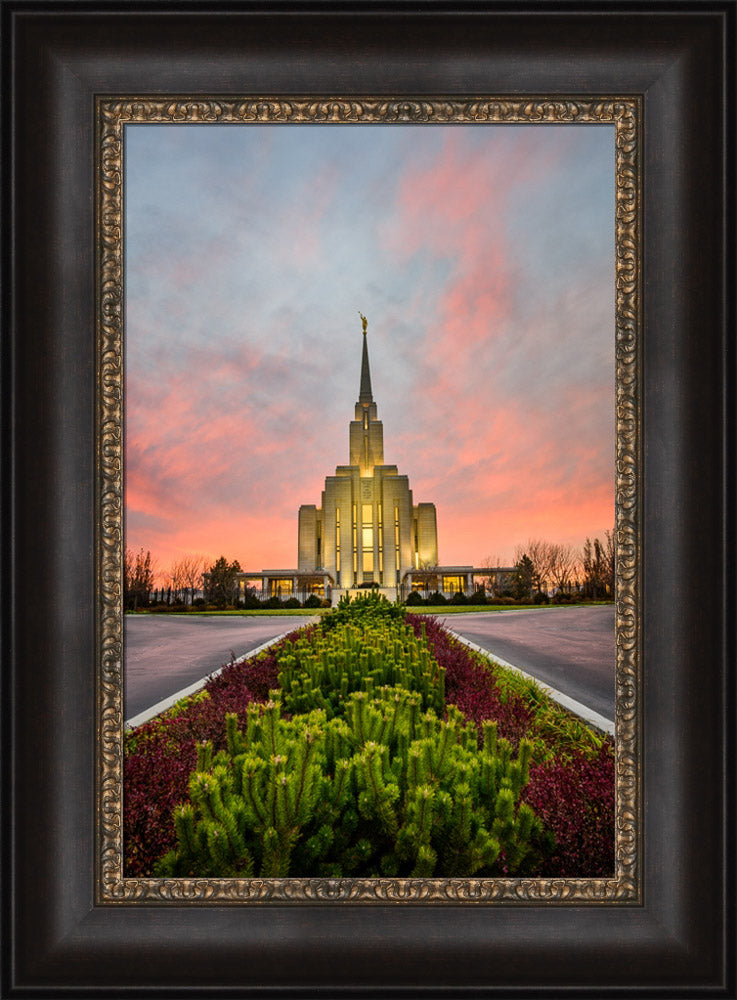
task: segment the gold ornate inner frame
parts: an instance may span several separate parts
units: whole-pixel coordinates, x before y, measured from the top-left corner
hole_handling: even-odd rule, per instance
[[[254,97],[230,98],[119,96],[96,100],[97,396],[97,612],[98,647],[97,748],[97,903],[294,904],[380,903],[429,904],[551,903],[556,904],[641,904],[642,796],[639,755],[641,670],[640,641],[640,405],[642,146],[642,109],[639,97],[557,98],[530,96],[518,99],[491,96],[419,98]],[[123,736],[123,614],[122,591],[123,512],[123,184],[124,128],[127,123],[332,123],[431,124],[438,123],[610,124],[615,127],[616,345],[616,726],[615,871],[612,878],[325,879],[125,878],[123,868],[122,818]]]

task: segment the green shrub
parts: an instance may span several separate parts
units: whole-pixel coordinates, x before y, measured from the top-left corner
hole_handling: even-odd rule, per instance
[[[479,729],[444,698],[445,672],[429,653],[424,621],[415,628],[402,622],[403,609],[372,593],[341,604],[323,617],[333,623],[284,642],[278,656],[280,691],[271,691],[267,704],[249,703],[243,729],[235,712],[226,715],[227,749],[214,754],[211,742],[199,746],[197,765],[189,780],[189,800],[174,811],[177,846],[158,861],[154,873],[164,876],[221,877],[410,877],[533,874],[552,847],[551,838],[522,796],[529,777],[532,743],[521,738],[516,757],[508,740],[497,738],[497,722],[484,721]]]
[[[423,709],[432,708],[441,714],[444,707],[444,672],[432,658],[423,634],[418,640],[412,628],[393,616],[393,605],[385,601],[386,609],[379,604],[379,618],[373,617],[369,609],[353,607],[353,624],[339,624],[315,636],[299,637],[295,642],[287,641],[279,655],[279,684],[283,691],[284,707],[287,712],[308,712],[317,708],[325,710],[329,719],[339,712],[346,697],[353,691],[364,691],[370,694],[384,685],[399,685],[406,689],[421,693]]]
[[[314,594],[310,594],[304,601],[304,608],[320,608],[322,605],[322,599],[318,595]]]
[[[448,601],[444,594],[437,592],[430,594],[427,600],[427,604],[431,606],[446,605]]]
[[[404,606],[400,602],[390,603],[385,596],[374,591],[365,594],[357,595],[353,598],[348,594],[340,598],[338,605],[321,618],[321,627],[324,633],[350,622],[377,622],[385,620],[403,621],[405,616]]]
[[[568,604],[574,602],[577,598],[572,594],[561,591],[557,591],[551,600],[555,604]]]
[[[405,602],[406,606],[421,606],[426,604],[426,602],[419,591],[414,591],[414,590],[409,593]]]
[[[537,865],[543,826],[520,796],[529,776],[530,744],[522,740],[517,758],[512,757],[510,744],[497,738],[495,723],[485,723],[480,749],[476,729],[452,706],[445,721],[431,711],[422,713],[420,694],[389,685],[372,696],[357,690],[344,703],[344,714],[329,721],[322,709],[282,719],[280,694],[274,691],[267,705],[250,705],[245,730],[239,730],[237,715],[228,715],[228,751],[213,756],[210,743],[199,748],[197,769],[190,778],[190,802],[175,810],[177,846],[157,863],[156,874],[201,877],[359,876],[464,877],[476,874],[525,873]]]

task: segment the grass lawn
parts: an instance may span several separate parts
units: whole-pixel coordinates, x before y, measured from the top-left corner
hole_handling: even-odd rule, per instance
[[[278,609],[259,609],[255,610],[247,609],[214,610],[202,611],[198,610],[180,611],[166,611],[143,609],[133,612],[126,612],[126,614],[157,616],[163,615],[170,616],[186,617],[255,616],[312,616],[320,614],[329,609],[316,608],[293,608],[287,609],[282,608]]]
[[[614,603],[610,601],[590,601],[573,604],[501,605],[456,605],[452,604],[427,606],[422,605],[406,609],[413,614],[435,616],[476,612],[481,613],[507,611],[546,610],[554,611],[561,608],[605,605]],[[217,617],[215,616],[321,616],[331,609],[325,608],[282,608],[278,609],[232,609],[219,611],[215,610],[164,611],[159,610],[141,609],[134,612],[128,610],[125,614],[150,615],[163,615],[184,617],[197,616]]]

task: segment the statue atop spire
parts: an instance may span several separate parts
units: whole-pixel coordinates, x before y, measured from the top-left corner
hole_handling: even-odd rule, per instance
[[[373,399],[370,374],[367,344],[367,319],[359,310],[359,316],[361,317],[363,330],[363,345],[359,401],[360,404],[369,404],[373,403]]]

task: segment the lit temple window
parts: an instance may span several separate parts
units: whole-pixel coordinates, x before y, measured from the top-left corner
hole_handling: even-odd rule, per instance
[[[382,511],[382,506],[379,502],[378,507],[378,552],[379,566],[380,582],[383,582],[383,534]]]
[[[357,506],[354,502],[352,506],[352,540],[353,562],[353,567],[354,579],[357,572],[358,547],[357,542]]]
[[[340,508],[336,507],[336,518],[335,539],[336,561],[336,572],[340,574],[341,562],[340,535]]]

